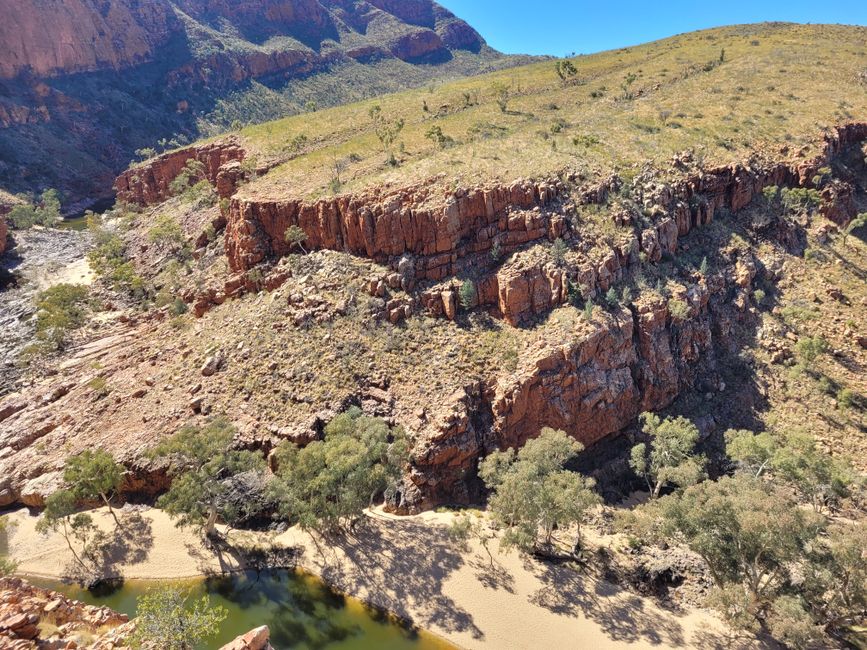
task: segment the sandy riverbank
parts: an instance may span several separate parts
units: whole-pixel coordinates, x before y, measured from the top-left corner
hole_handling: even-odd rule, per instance
[[[256,536],[242,532],[230,533],[232,543],[268,540],[301,549],[299,565],[344,592],[394,612],[464,648],[508,649],[553,648],[743,648],[759,646],[732,638],[718,619],[705,611],[674,612],[583,572],[497,551],[496,541],[490,544],[494,557],[493,569],[485,551],[478,546],[462,551],[449,541],[446,530],[451,513],[430,513],[408,518],[396,518],[373,512],[355,535],[327,545],[294,528],[279,536]],[[190,577],[217,570],[241,568],[232,556],[215,557],[192,531],[178,530],[164,513],[150,508],[129,521],[127,539],[113,544],[102,571],[108,575],[121,574],[129,579],[165,579]],[[19,564],[20,573],[56,578],[68,571],[73,559],[60,535],[41,536],[34,530],[37,519],[24,508],[9,515],[16,525],[10,541],[10,554]],[[104,530],[113,530],[113,522],[106,511],[95,511],[95,519]]]

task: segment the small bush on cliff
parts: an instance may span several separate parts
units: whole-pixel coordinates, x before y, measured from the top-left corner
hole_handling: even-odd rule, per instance
[[[216,523],[221,520],[231,526],[245,515],[230,497],[231,484],[228,480],[242,473],[260,471],[265,467],[261,455],[252,452],[231,450],[231,446],[237,429],[225,419],[220,417],[213,419],[203,427],[185,426],[173,436],[158,445],[151,453],[152,457],[168,459],[171,463],[170,472],[173,480],[169,491],[160,497],[157,504],[176,520],[179,527],[190,526],[197,527],[208,537],[217,536]]]
[[[672,299],[668,301],[668,306],[672,319],[676,322],[681,322],[686,320],[689,316],[689,306],[685,301],[677,299]]]
[[[326,426],[324,440],[313,442],[302,449],[287,441],[278,448],[275,455],[278,471],[270,486],[269,494],[277,504],[278,515],[285,520],[295,522],[307,529],[334,532],[346,525],[352,526],[362,514],[364,509],[399,480],[408,458],[408,444],[402,428],[391,428],[381,419],[364,416],[358,408],[354,408],[335,418]]]
[[[513,448],[504,452],[496,451],[480,462],[479,475],[492,493],[488,503],[496,521],[506,529],[501,541],[504,548],[517,548],[526,553],[552,548],[554,529],[562,529],[577,525],[580,544],[580,527],[588,510],[600,501],[593,489],[595,481],[576,472],[565,470],[566,464],[583,450],[583,446],[563,432],[544,428],[539,438],[529,441],[517,454]]]
[[[426,137],[436,143],[439,149],[445,149],[455,144],[454,139],[443,132],[441,127],[437,126],[432,126],[426,133]]]
[[[477,303],[477,293],[475,283],[471,280],[465,280],[461,285],[459,291],[459,299],[462,309],[469,310]]]
[[[299,225],[292,225],[285,230],[284,238],[286,243],[290,245],[290,249],[300,249],[305,255],[307,252],[304,246],[307,237],[306,233]]]
[[[166,213],[157,216],[154,224],[148,231],[147,235],[150,242],[157,246],[169,248],[173,252],[183,251],[187,245],[186,239],[183,231],[177,219],[170,214]]]
[[[650,444],[640,443],[632,448],[630,456],[630,467],[640,476],[645,479],[652,498],[657,498],[662,488],[671,483],[680,487],[695,484],[703,478],[705,461],[703,457],[694,455],[694,449],[699,437],[699,431],[692,422],[682,417],[662,419],[652,413],[644,413],[641,417],[644,432],[651,437]]]
[[[191,596],[174,587],[150,590],[137,601],[136,627],[130,641],[133,648],[162,648],[166,650],[191,650],[219,632],[220,626],[228,616],[227,610],[220,606],[212,606],[207,595],[192,601]]]
[[[110,454],[101,449],[85,451],[68,459],[64,471],[64,479],[77,499],[86,501],[101,500],[108,508],[117,525],[121,525],[111,505],[111,499],[123,484],[124,468]]]

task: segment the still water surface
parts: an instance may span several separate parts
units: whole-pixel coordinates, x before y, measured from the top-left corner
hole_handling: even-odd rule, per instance
[[[433,635],[408,628],[387,615],[367,607],[358,601],[336,593],[315,577],[290,571],[275,571],[261,574],[249,573],[217,578],[162,583],[189,589],[194,597],[207,593],[212,603],[221,605],[230,612],[218,635],[202,646],[202,650],[215,649],[253,628],[266,624],[270,627],[272,644],[276,650],[292,649],[329,650],[446,650],[454,647]],[[33,580],[36,584],[62,592],[68,596],[93,605],[104,605],[133,617],[136,612],[136,598],[159,583],[128,580],[121,588],[103,593],[92,593],[73,586],[47,581]]]

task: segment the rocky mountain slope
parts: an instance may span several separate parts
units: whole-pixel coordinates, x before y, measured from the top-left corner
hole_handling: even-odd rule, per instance
[[[130,468],[125,491],[132,499],[163,490],[167,478],[144,451],[186,422],[225,413],[240,429],[237,445],[269,450],[282,439],[310,442],[332,416],[352,404],[407,427],[413,442],[412,467],[389,505],[403,512],[478,499],[477,460],[497,447],[520,446],[546,426],[562,429],[594,449],[587,460],[605,490],[630,489],[624,460],[594,462],[612,435],[630,430],[640,411],[670,409],[699,423],[704,451],[719,449],[726,428],[808,427],[831,452],[865,459],[865,375],[863,233],[843,234],[853,217],[867,211],[867,94],[838,83],[859,78],[865,29],[844,27],[768,25],[720,29],[573,61],[577,73],[561,81],[551,62],[376,100],[385,118],[406,123],[391,153],[375,138],[369,102],[245,129],[237,135],[169,153],[130,169],[116,181],[124,206],[108,221],[155,301],[130,301],[105,278],[94,317],[65,354],[35,360],[16,393],[0,403],[0,503],[39,505],[56,484],[66,456],[96,444],[110,450]],[[191,159],[217,195],[210,202],[170,188]],[[801,340],[821,334],[829,346],[808,371],[795,363]],[[802,56],[807,45],[836,62],[821,73]],[[172,241],[157,236],[169,221],[177,225]],[[698,105],[697,94],[723,99]]]
[[[63,190],[69,203],[107,196],[116,173],[127,166],[139,149],[187,141],[229,128],[234,122],[250,123],[426,83],[509,65],[512,60],[491,50],[475,30],[433,1],[261,0],[241,3],[206,0],[107,1],[77,0],[43,3],[1,0],[0,11],[0,187],[14,192],[37,191],[53,186]]]

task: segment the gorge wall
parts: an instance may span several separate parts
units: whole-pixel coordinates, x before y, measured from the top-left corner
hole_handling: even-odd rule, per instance
[[[243,118],[264,121],[305,109],[291,93],[276,102],[273,98],[303,77],[347,66],[366,66],[363,76],[381,92],[404,89],[409,78],[415,85],[431,78],[475,73],[490,66],[507,66],[510,60],[489,48],[474,29],[433,1],[349,3],[336,0],[253,0],[245,3],[216,0],[59,0],[55,2],[21,2],[0,0],[0,80],[4,89],[0,96],[0,187],[16,193],[54,187],[61,190],[69,203],[111,195],[111,180],[131,162],[137,150],[155,146],[159,140],[182,142],[199,139],[204,124],[211,131],[228,128],[234,118],[221,114],[222,100],[241,101],[250,96],[260,107],[260,113]],[[358,98],[356,88],[343,95],[334,90],[310,98],[322,107]],[[261,79],[273,94],[262,104],[263,87],[253,82]],[[396,74],[395,67],[409,74]]]

